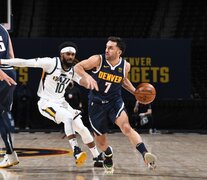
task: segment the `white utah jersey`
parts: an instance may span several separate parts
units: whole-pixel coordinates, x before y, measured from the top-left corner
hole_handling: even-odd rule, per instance
[[[59,58],[55,58],[56,63],[52,71],[50,72],[45,72],[43,68],[43,71],[41,81],[40,80],[38,91],[37,93],[39,97],[50,100],[56,102],[61,102],[61,100],[64,100],[65,89],[66,89],[70,81],[72,81],[74,77],[74,72],[73,68],[67,71],[63,70],[61,63]]]
[[[48,100],[55,102],[60,102],[64,101],[64,97],[65,91],[70,81],[74,80],[78,83],[79,83],[80,77],[74,72],[73,68],[71,68],[67,71],[62,68],[61,61],[58,57],[51,58],[47,57],[44,58],[30,59],[27,60],[18,58],[17,58],[6,60],[2,59],[1,62],[3,64],[8,64],[12,66],[27,67],[31,67],[42,68],[43,72],[41,80],[39,84],[38,93],[37,93],[39,97]]]

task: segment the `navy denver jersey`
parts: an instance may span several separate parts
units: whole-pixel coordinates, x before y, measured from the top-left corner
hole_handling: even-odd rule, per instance
[[[96,80],[98,84],[99,89],[98,93],[96,90],[91,90],[89,94],[89,100],[94,101],[99,101],[101,102],[106,101],[110,101],[114,99],[114,98],[121,97],[122,81],[123,77],[125,77],[125,65],[126,61],[124,59],[120,58],[120,62],[115,66],[114,67],[110,64],[107,61],[104,54],[99,56],[101,56],[101,61],[100,66],[96,71],[92,71],[91,76]]]
[[[0,59],[8,59],[10,58],[9,53],[9,39],[8,34],[5,28],[0,24]],[[4,70],[11,69],[13,68],[10,66],[4,65],[0,65],[0,69],[6,69]]]
[[[3,26],[0,24],[0,59],[4,59],[2,58],[6,59],[9,58],[9,51],[6,50],[9,49],[9,42],[8,35]]]

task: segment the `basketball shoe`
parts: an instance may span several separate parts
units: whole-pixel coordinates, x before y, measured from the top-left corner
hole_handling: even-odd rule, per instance
[[[87,153],[82,151],[79,147],[75,146],[74,151],[74,156],[76,161],[76,165],[79,167],[83,165],[85,162],[87,158]]]
[[[113,171],[113,162],[112,158],[113,156],[113,152],[112,147],[109,146],[107,150],[106,149],[107,153],[106,152],[102,153],[104,154],[103,160],[104,159],[103,163],[103,167],[104,167],[106,171]]]
[[[0,163],[0,168],[6,168],[11,166],[16,165],[19,163],[19,160],[16,152],[14,150],[12,154],[6,154],[5,153],[4,158]]]
[[[153,154],[148,152],[144,154],[144,159],[145,163],[148,167],[150,170],[154,170],[156,168],[156,164],[155,163],[157,159],[157,157]]]
[[[101,152],[98,157],[94,158],[93,159],[94,163],[94,167],[103,167],[103,155]]]

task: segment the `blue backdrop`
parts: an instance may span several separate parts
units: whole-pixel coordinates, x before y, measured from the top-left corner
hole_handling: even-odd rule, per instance
[[[125,39],[127,47],[124,57],[131,65],[131,70],[129,74],[129,78],[136,87],[141,82],[148,82],[153,84],[157,91],[157,95],[156,99],[189,99],[191,91],[190,77],[191,77],[190,67],[191,61],[191,40],[160,40],[142,39],[144,40],[136,39]],[[23,58],[48,57],[58,56],[58,45],[65,41],[72,41],[78,44],[79,50],[77,58],[81,60],[86,58],[94,54],[104,53],[105,47],[106,39],[56,39],[46,38],[30,39],[14,38],[13,41],[15,56]],[[41,70],[32,68],[17,68],[18,76],[18,81],[25,81],[30,86],[33,91],[34,96],[35,95],[41,74]],[[135,98],[128,93],[124,91],[123,92],[124,97]]]

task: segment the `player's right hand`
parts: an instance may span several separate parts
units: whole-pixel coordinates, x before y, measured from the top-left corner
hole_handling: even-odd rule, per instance
[[[96,81],[88,74],[86,74],[83,76],[82,77],[79,82],[80,85],[86,87],[84,88],[92,90],[96,89],[94,90],[99,91],[98,85]]]
[[[96,81],[90,76],[88,79],[88,89],[94,90],[95,89],[97,91],[99,91],[98,85]]]
[[[5,80],[9,86],[13,85],[17,85],[17,83],[10,77],[5,73],[4,72],[0,70],[0,79],[1,81]]]

